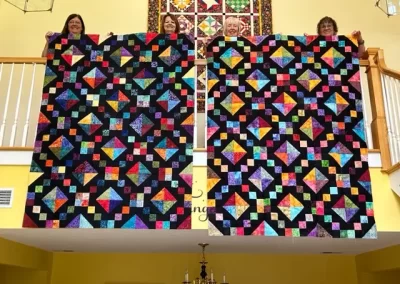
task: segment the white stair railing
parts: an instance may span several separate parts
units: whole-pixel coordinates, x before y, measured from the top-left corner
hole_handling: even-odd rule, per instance
[[[36,131],[39,111],[41,102],[46,59],[42,58],[0,58],[0,147],[4,148],[29,147],[33,147]]]
[[[400,98],[399,100],[400,92],[400,80],[389,76],[382,73],[381,78],[383,85],[384,104],[385,106],[386,117],[388,124],[388,136],[389,140],[391,161],[392,165],[400,162]]]
[[[376,61],[378,67],[380,72],[382,85],[382,92],[385,111],[385,115],[387,123],[387,128],[389,144],[391,166],[395,166],[400,164],[400,73],[387,67],[385,61],[384,62],[383,50],[379,50],[377,54]]]

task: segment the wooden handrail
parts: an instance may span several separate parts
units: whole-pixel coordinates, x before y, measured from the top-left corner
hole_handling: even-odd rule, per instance
[[[369,62],[368,59],[360,59],[359,62],[361,63],[359,63],[361,67],[368,67],[369,66]]]
[[[6,63],[13,64],[11,63],[18,64],[30,64],[34,63],[39,64],[46,64],[47,59],[44,57],[0,57],[0,64],[2,63]]]
[[[392,77],[398,80],[400,80],[400,72],[394,70],[387,67],[387,66],[384,59],[384,51],[381,49],[379,49],[377,53],[377,55],[375,59],[378,67],[381,72],[382,73],[390,77]]]
[[[48,60],[44,57],[0,57],[0,63],[4,63],[25,64],[35,63],[40,64],[46,64],[46,60]],[[195,61],[195,65],[205,65],[207,64],[207,60],[205,59],[196,59]],[[369,66],[369,61],[361,58],[360,62],[360,66],[365,67]],[[386,64],[385,66],[385,70],[389,70],[386,72],[395,72],[390,69],[386,68]],[[400,77],[400,73],[396,73],[399,75]],[[383,59],[383,63],[384,65],[384,61]]]

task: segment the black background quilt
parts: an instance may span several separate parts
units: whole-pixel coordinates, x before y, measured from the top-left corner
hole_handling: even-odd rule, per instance
[[[194,44],[184,35],[162,35],[145,33],[110,37],[100,44],[98,35],[85,35],[81,37],[55,36],[50,43],[39,122],[31,171],[44,173],[29,186],[23,227],[56,228],[117,228],[140,229],[191,229],[191,206],[194,94]]]
[[[368,153],[365,139],[359,67],[357,48],[352,39],[344,36],[332,37],[314,37],[274,35],[261,37],[237,38],[216,38],[207,48],[208,65],[208,194],[209,235],[262,235],[267,236],[357,238],[376,238],[376,234],[370,178],[367,157]]]

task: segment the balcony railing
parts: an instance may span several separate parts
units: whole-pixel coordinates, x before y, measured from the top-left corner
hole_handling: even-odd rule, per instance
[[[382,50],[378,48],[368,48],[364,59],[360,60],[361,77],[363,92],[364,117],[368,148],[373,152],[380,152],[383,170],[389,171],[394,167],[400,166],[400,73],[388,68],[385,63]],[[0,57],[0,150],[12,149],[29,150],[33,148],[41,100],[46,58],[24,58],[20,57],[8,58]],[[195,151],[206,151],[206,114],[196,111],[195,128]],[[206,60],[196,60],[196,65],[201,66],[206,64]]]

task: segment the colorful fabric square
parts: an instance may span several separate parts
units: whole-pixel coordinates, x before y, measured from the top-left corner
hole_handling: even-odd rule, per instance
[[[185,35],[164,35],[144,33],[110,37],[100,44],[98,36],[88,35],[77,38],[58,37],[50,43],[42,101],[31,170],[42,174],[29,186],[23,227],[52,228],[115,228],[138,229],[191,229],[191,207],[194,113],[194,45]]]
[[[240,33],[244,36],[250,36],[272,34],[272,17],[271,0],[200,0],[196,1],[190,0],[149,0],[148,27],[148,32],[160,32],[161,19],[166,13],[170,13],[176,16],[178,20],[181,33],[190,34],[194,40],[197,59],[206,59],[206,48],[203,42],[209,38],[223,35],[223,28],[226,18],[231,17],[239,17],[240,21]],[[205,91],[203,87],[205,79],[204,70],[200,66],[196,68],[197,70],[197,110],[200,114],[205,112]]]
[[[249,38],[216,38],[208,47],[208,109],[207,113],[208,161],[208,211],[210,235],[253,235],[299,237],[360,238],[377,238],[371,191],[371,183],[367,158],[368,152],[365,139],[357,48],[351,39],[344,36],[326,38],[322,37],[299,37],[275,35]]]

